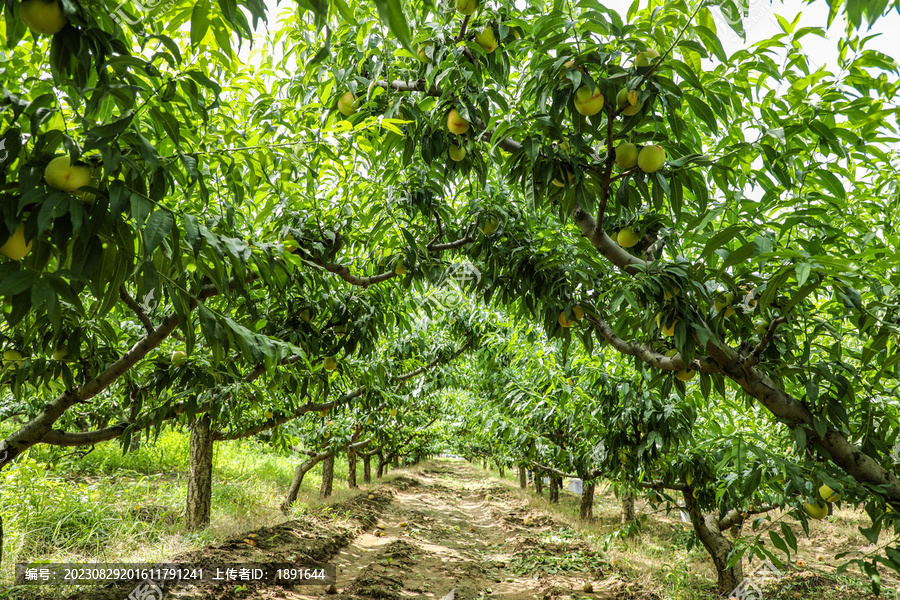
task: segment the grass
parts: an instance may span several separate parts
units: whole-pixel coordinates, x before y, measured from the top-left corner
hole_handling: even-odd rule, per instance
[[[157,561],[233,537],[252,529],[285,521],[279,508],[297,466],[304,459],[250,440],[220,442],[215,445],[211,526],[200,532],[185,533],[182,527],[187,484],[189,445],[187,433],[168,429],[154,442],[143,443],[138,450],[123,455],[117,443],[104,444],[87,453],[42,446],[32,448],[1,473],[0,508],[5,535],[0,587],[11,585],[16,562],[138,562]],[[321,475],[321,463],[306,475],[298,500],[301,505],[317,504]],[[347,461],[338,459],[335,465],[335,497],[346,496]],[[362,465],[358,463],[358,481],[362,482]]]
[[[706,600],[715,597],[715,572],[711,561],[702,547],[687,548],[694,535],[691,525],[680,522],[679,512],[666,513],[641,500],[635,501],[639,524],[631,536],[621,534],[621,504],[605,486],[598,486],[594,502],[594,521],[586,524],[579,519],[579,497],[561,489],[559,505],[550,505],[546,489],[543,497],[536,496],[531,488],[520,490],[516,470],[505,472],[502,479],[496,471],[480,469],[485,477],[500,480],[517,494],[521,501],[537,510],[547,513],[576,531],[597,548],[605,551],[620,574],[646,592],[651,592],[662,600]],[[784,588],[778,598],[818,598],[822,600],[855,600],[873,597],[868,579],[854,568],[843,574],[837,574],[836,567],[844,561],[833,559],[836,553],[849,550],[868,552],[875,548],[859,534],[857,526],[867,524],[864,512],[843,507],[827,519],[812,524],[809,539],[803,535],[799,526],[793,527],[798,536],[799,552],[784,571]],[[883,573],[882,597],[899,599],[898,577]],[[789,524],[797,522],[787,516]],[[744,535],[750,532],[745,526]]]

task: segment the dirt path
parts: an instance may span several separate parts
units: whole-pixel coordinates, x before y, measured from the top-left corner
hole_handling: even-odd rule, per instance
[[[479,478],[470,466],[461,463],[449,465],[432,465],[415,473],[414,484],[397,493],[374,527],[366,530],[330,560],[338,567],[337,593],[339,600],[425,598],[464,600],[494,598],[512,600],[542,598],[573,594],[595,598],[616,597],[603,594],[583,594],[584,581],[591,581],[592,573],[578,569],[574,561],[569,566],[575,570],[566,571],[566,560],[559,560],[557,565],[545,565],[564,571],[553,575],[529,567],[529,556],[534,563],[546,562],[548,556],[565,557],[567,553],[584,557],[583,564],[601,566],[606,562],[565,529],[564,525],[532,510],[505,487]],[[322,588],[304,588],[300,591],[271,598],[314,599],[324,595]]]
[[[344,501],[303,510],[290,521],[244,534],[241,538],[172,558],[173,562],[200,564],[207,566],[256,563],[264,566],[326,562],[336,566],[336,587],[301,585],[229,585],[168,588],[164,597],[168,600],[404,600],[411,597],[439,600],[659,600],[659,596],[643,585],[658,589],[644,576],[659,565],[658,557],[645,564],[639,556],[625,554],[632,564],[627,576],[623,576],[620,556],[613,567],[605,555],[589,546],[570,526],[531,504],[512,484],[484,477],[483,473],[464,462],[440,461],[402,472],[372,485]],[[799,563],[785,575],[795,590],[815,591],[818,598],[868,598],[869,594],[822,579]],[[68,600],[159,600],[156,594],[134,596],[135,584],[109,586],[67,596]],[[657,515],[657,527],[647,531],[644,543],[666,548],[675,529],[660,527],[670,520]],[[612,515],[618,510],[614,500],[600,495],[597,508]],[[705,555],[685,565],[687,573],[693,568],[709,569]],[[59,595],[10,596],[27,600],[58,600]],[[703,587],[711,592],[710,573],[705,574]],[[689,594],[702,594],[693,578]],[[797,591],[787,597],[813,597]]]
[[[177,587],[167,590],[165,598],[175,600],[289,600],[333,598],[337,600],[402,600],[408,598],[433,598],[437,600],[458,600],[586,598],[597,600],[655,598],[634,590],[613,571],[605,557],[590,548],[573,530],[541,511],[530,507],[526,499],[499,481],[483,479],[474,468],[463,462],[428,464],[357,495],[348,501],[309,511],[286,523],[246,534],[244,538],[175,558],[174,562],[198,562],[210,566],[229,563],[297,563],[305,561],[326,561],[337,566],[337,584],[332,590],[322,586],[257,586]],[[133,585],[90,591],[69,600],[123,600],[133,593]],[[593,593],[584,593],[585,582],[591,582]]]
[[[456,600],[493,598],[513,600],[550,597],[562,594],[583,593],[584,581],[591,581],[592,574],[577,569],[552,575],[529,568],[529,557],[536,564],[554,554],[558,558],[570,553],[590,556],[598,567],[604,563],[603,558],[593,553],[573,535],[566,535],[564,525],[528,509],[526,504],[500,485],[478,479],[473,469],[463,464],[444,467],[433,466],[418,473],[419,484],[397,494],[375,529],[364,533],[333,559],[339,569],[339,591],[342,599],[371,598],[398,599],[408,597],[446,598],[451,592]],[[564,560],[559,560],[552,570],[567,568]],[[604,597],[593,593],[592,598]]]

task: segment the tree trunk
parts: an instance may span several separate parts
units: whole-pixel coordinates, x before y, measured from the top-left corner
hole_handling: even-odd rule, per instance
[[[584,521],[589,521],[593,520],[593,516],[592,512],[593,506],[595,487],[595,483],[584,483],[580,505],[580,519]]]
[[[324,460],[324,456],[320,454],[312,457],[301,464],[296,468],[294,477],[290,486],[285,501],[281,504],[281,509],[283,513],[287,514],[290,507],[296,500],[301,486],[306,473],[314,467],[319,462]]]
[[[194,422],[190,437],[190,459],[185,522],[185,526],[188,531],[195,531],[203,528],[210,524],[211,505],[213,437],[211,429],[211,419],[208,414]]]
[[[331,453],[330,456],[323,461],[323,467],[321,487],[320,493],[323,498],[327,498],[331,496],[333,488],[334,470],[334,464],[335,460],[334,453]]]
[[[399,463],[399,454],[394,454],[392,460],[392,468],[395,469],[399,468],[400,464]]]
[[[621,498],[622,510],[621,519],[623,523],[628,523],[634,520],[635,516],[635,500],[634,495],[630,492],[624,492]]]
[[[502,463],[498,461],[495,462],[495,463],[499,472],[500,478],[504,477],[504,468]]]
[[[558,504],[559,500],[559,478],[551,473],[550,477],[549,500],[551,504]]]
[[[379,479],[383,477],[384,473],[384,469],[386,462],[384,455],[380,452],[377,456],[378,458],[378,462],[376,476]]]
[[[520,488],[524,490],[527,488],[527,479],[526,470],[524,466],[520,465],[518,468],[518,475]]]
[[[535,470],[533,475],[534,487],[535,491],[537,495],[542,496],[543,490],[543,475],[541,471]]]
[[[364,482],[367,484],[371,482],[371,455],[366,454],[363,458],[363,474]]]
[[[357,481],[357,455],[355,450],[349,447],[347,452],[348,460],[348,488],[353,489],[358,488]]]
[[[723,595],[730,594],[736,590],[743,580],[742,565],[739,560],[732,568],[727,568],[729,557],[734,547],[732,542],[722,535],[718,527],[717,518],[713,515],[704,515],[693,497],[691,489],[685,489],[682,493],[685,500],[686,508],[697,536],[712,558],[717,572],[718,581],[717,582],[718,592]]]

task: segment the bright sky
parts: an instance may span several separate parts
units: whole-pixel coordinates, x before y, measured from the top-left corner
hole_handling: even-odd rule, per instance
[[[772,2],[768,0],[749,0],[751,14],[744,20],[747,42],[743,41],[728,25],[718,8],[712,9],[714,15],[720,19],[718,33],[726,53],[730,55],[736,51],[778,34],[782,31],[775,17],[776,13],[791,23],[799,13],[801,17],[797,27],[826,27],[830,7],[824,0],[818,0],[810,4],[797,0],[788,0]],[[840,14],[827,32],[828,39],[812,35],[805,36],[802,41],[804,51],[817,62],[828,66],[829,70],[837,71],[837,43],[844,35],[846,21]],[[900,16],[894,11],[877,21],[872,29],[868,30],[865,26],[857,33],[860,37],[879,34],[866,44],[866,48],[876,50],[897,58],[899,54],[897,41],[891,42],[890,32],[900,31]],[[623,0],[607,0],[606,5],[617,10],[622,15],[626,15],[630,2]]]

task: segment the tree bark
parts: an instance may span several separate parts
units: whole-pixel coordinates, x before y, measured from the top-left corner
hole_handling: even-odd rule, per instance
[[[392,458],[392,468],[395,469],[399,468],[400,464],[399,463],[399,456],[398,454],[394,454]]]
[[[687,511],[690,516],[694,530],[703,545],[713,560],[717,573],[717,587],[720,594],[725,595],[734,591],[743,580],[742,566],[740,560],[731,568],[727,567],[729,557],[734,548],[734,544],[723,535],[718,526],[718,521],[714,515],[704,515],[697,504],[689,488],[682,491]]]
[[[622,523],[628,523],[634,520],[635,516],[635,500],[634,496],[631,492],[627,492],[622,495],[621,501],[622,507],[622,513],[621,517]]]
[[[592,515],[595,487],[595,483],[584,483],[580,506],[580,519],[584,521],[593,521],[593,513]]]
[[[334,468],[334,464],[335,460],[334,453],[331,453],[323,462],[323,467],[321,487],[320,493],[323,498],[327,498],[331,496],[333,490]]]
[[[364,482],[367,484],[371,482],[371,455],[367,454],[363,456],[363,474]]]
[[[527,476],[525,467],[523,465],[519,465],[518,470],[518,475],[520,488],[523,490],[527,488]]]
[[[498,461],[495,462],[495,463],[499,472],[500,478],[504,477],[504,468],[502,463]]]
[[[357,456],[356,452],[353,448],[349,448],[347,452],[348,460],[348,488],[353,489],[358,488],[357,481]]]
[[[377,456],[378,457],[378,461],[376,475],[377,478],[380,479],[384,476],[384,468],[386,464],[385,458],[383,453],[379,452]]]
[[[321,453],[311,457],[296,468],[294,477],[288,491],[286,498],[281,505],[281,509],[283,513],[287,514],[291,505],[296,501],[301,485],[306,473],[310,470],[317,464],[326,458],[328,453]]]
[[[533,473],[534,488],[537,495],[542,496],[543,490],[543,475],[541,471],[535,470]]]
[[[559,500],[559,482],[561,478],[551,473],[549,477],[550,481],[549,494],[549,500],[551,504],[558,504]]]
[[[186,530],[191,531],[196,531],[209,525],[211,512],[212,471],[213,439],[211,428],[211,418],[207,414],[193,423],[190,439],[190,460],[185,522]]]

